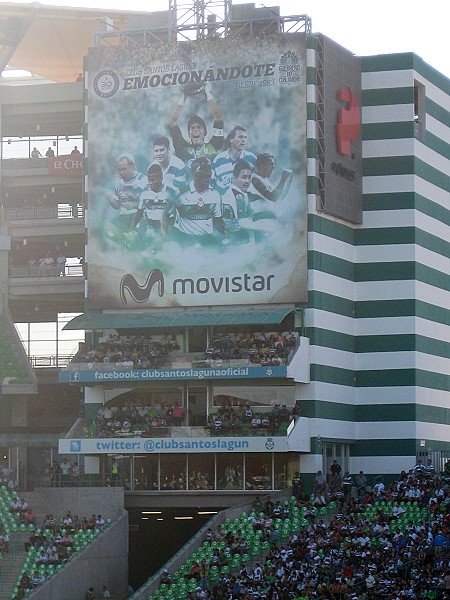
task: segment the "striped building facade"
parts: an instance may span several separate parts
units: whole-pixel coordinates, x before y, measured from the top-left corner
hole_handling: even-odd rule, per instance
[[[450,449],[450,137],[450,81],[413,54],[404,54],[361,58],[363,212],[361,224],[353,224],[322,212],[318,200],[321,184],[321,139],[320,106],[327,67],[321,56],[321,36],[311,36],[308,45],[308,97],[309,301],[305,316],[306,333],[311,343],[311,384],[298,387],[297,394],[302,414],[310,419],[312,453],[301,460],[302,472],[313,473],[336,457],[354,473],[362,469],[368,474],[396,475],[403,469],[414,466],[418,454],[433,456]]]

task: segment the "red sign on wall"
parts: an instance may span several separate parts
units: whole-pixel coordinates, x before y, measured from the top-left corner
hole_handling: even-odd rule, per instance
[[[336,129],[338,150],[341,155],[351,156],[351,143],[359,140],[361,125],[361,120],[359,104],[355,94],[351,87],[338,90],[338,99],[346,103],[346,107],[339,110],[337,127]]]
[[[68,155],[63,155],[51,158],[48,159],[48,163],[49,173],[51,174],[63,176],[73,176],[82,175],[83,154],[70,154]]]

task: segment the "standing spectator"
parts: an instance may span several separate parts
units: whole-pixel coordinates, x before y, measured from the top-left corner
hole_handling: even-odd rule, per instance
[[[425,464],[424,466],[421,459],[418,459],[417,463],[416,464],[413,468],[413,471],[416,476],[420,478],[425,472]]]
[[[50,147],[48,147],[48,148],[45,155],[47,158],[51,158],[55,156],[55,154],[52,148]]]
[[[334,479],[336,475],[340,475],[342,469],[341,467],[335,458],[330,468],[332,479]]]
[[[300,494],[301,482],[301,478],[299,473],[300,472],[296,471],[292,480],[292,494],[297,500]]]
[[[111,595],[105,584],[102,588],[102,594],[101,598],[104,599],[110,599],[111,597]]]
[[[118,461],[113,460],[112,464],[111,473],[111,485],[114,486],[119,485],[119,466],[117,462]]]
[[[86,592],[85,600],[95,600],[94,589],[93,587],[90,587],[87,593]]]
[[[360,499],[366,492],[367,478],[362,470],[360,470],[359,474],[356,475],[355,481],[357,494]]]
[[[315,477],[313,489],[313,493],[315,497],[314,503],[319,504],[326,505],[325,497],[326,485],[326,480],[324,475],[320,469]]]
[[[349,472],[350,471],[346,471],[343,478],[342,483],[342,490],[344,494],[344,500],[345,504],[347,504],[349,496],[350,496],[352,488],[353,483],[352,478]]]
[[[60,465],[61,481],[63,484],[67,484],[69,478],[70,468],[70,464],[67,459],[65,457]]]
[[[75,144],[73,151],[72,149],[71,154],[72,155],[79,155],[81,154],[79,150]]]
[[[79,482],[80,473],[80,469],[78,463],[79,462],[74,462],[71,468],[72,482],[74,486],[78,486]]]
[[[430,479],[434,477],[435,473],[435,470],[431,459],[428,459],[427,464],[425,467],[425,472],[426,476]]]
[[[30,154],[31,158],[36,159],[42,157],[42,155],[40,151],[35,147],[33,147],[33,149]]]
[[[66,276],[65,275],[65,267],[67,260],[65,256],[61,253],[57,258],[56,260],[56,264],[58,269],[58,275]]]
[[[51,271],[51,268],[54,264],[54,258],[52,257],[50,252],[47,252],[46,256],[39,261],[40,265],[39,272],[40,276],[42,274],[49,275]]]

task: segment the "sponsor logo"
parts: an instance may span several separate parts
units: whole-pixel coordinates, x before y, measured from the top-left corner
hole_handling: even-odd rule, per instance
[[[124,275],[120,283],[120,296],[123,304],[127,306],[127,298],[125,292],[127,291],[135,302],[140,303],[145,303],[150,296],[153,287],[157,284],[158,286],[158,293],[161,298],[164,294],[164,277],[162,272],[158,269],[153,269],[148,275],[144,285],[139,285],[137,281],[133,275],[129,274]]]
[[[347,105],[339,109],[338,114],[338,122],[336,128],[337,147],[340,154],[354,158],[354,156],[351,151],[351,146],[352,142],[356,142],[360,137],[361,123],[360,109],[358,101],[351,87],[339,89],[338,94],[338,99]]]
[[[110,70],[104,70],[99,73],[96,76],[93,83],[93,88],[95,92],[99,97],[106,98],[112,97],[119,89],[119,79],[117,75],[114,71]]]
[[[80,378],[80,376],[79,372],[75,371],[70,373],[70,382],[78,382]]]
[[[70,443],[70,451],[73,452],[80,452],[81,450],[81,440],[71,440]]]
[[[280,63],[278,68],[279,72],[279,84],[288,84],[299,83],[301,80],[301,67],[298,56],[296,53],[291,50],[288,50],[281,55],[280,59]]]

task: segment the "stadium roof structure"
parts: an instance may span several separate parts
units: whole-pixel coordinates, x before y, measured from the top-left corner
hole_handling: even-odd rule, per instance
[[[28,71],[45,79],[57,82],[73,82],[83,70],[83,59],[93,42],[94,34],[109,31],[122,31],[130,28],[129,23],[130,19],[143,16],[152,17],[148,11],[130,11],[82,8],[53,7],[35,2],[30,4],[5,3],[0,2],[0,74],[7,65],[14,68]]]

